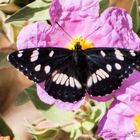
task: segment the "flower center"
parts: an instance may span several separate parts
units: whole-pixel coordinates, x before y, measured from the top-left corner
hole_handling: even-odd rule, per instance
[[[134,124],[136,131],[140,133],[140,114],[138,114],[134,116],[133,121],[134,119]]]
[[[81,47],[82,50],[90,48],[93,48],[94,46],[94,44],[90,41],[82,37],[75,37],[77,38],[73,38],[70,44],[69,43],[66,47],[71,50],[74,50],[77,43],[79,43]]]

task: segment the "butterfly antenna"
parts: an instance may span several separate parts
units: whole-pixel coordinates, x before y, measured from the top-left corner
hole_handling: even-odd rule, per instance
[[[71,40],[72,38],[72,37],[69,33],[65,31],[63,27],[56,21],[56,23],[66,34]]]

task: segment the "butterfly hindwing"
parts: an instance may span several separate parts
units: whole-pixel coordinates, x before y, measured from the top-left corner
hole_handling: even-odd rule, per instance
[[[103,96],[110,93],[114,90],[121,86],[121,83],[124,78],[127,78],[140,63],[139,61],[140,59],[138,58],[139,56],[137,53],[132,50],[121,49],[109,48],[95,48],[91,49],[88,49],[84,51],[84,52],[87,57],[88,69],[87,74],[88,72],[87,83],[87,90],[90,95],[95,96]]]
[[[66,60],[63,66],[58,69],[52,73],[47,81],[46,81],[45,85],[45,89],[48,93],[49,95],[54,97],[55,99],[59,99],[65,102],[71,102],[79,101],[83,96],[84,98],[85,90],[79,78],[79,76],[77,72],[77,68],[73,59],[73,57],[71,57],[71,59]]]

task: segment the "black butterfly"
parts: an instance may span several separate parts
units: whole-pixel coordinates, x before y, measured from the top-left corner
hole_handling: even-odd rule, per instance
[[[45,81],[45,90],[48,94],[56,99],[59,99],[63,101],[72,103],[79,100],[84,96],[86,92],[93,96],[103,96],[111,92],[116,89],[120,86],[123,79],[128,77],[130,73],[132,73],[134,69],[137,69],[140,65],[140,53],[135,51],[131,50],[116,48],[93,48],[82,50],[80,43],[77,43],[74,50],[72,50],[61,48],[50,48],[52,47],[44,48],[35,48],[20,50],[13,53],[9,55],[8,59],[14,66],[25,74],[30,79],[37,83]]]

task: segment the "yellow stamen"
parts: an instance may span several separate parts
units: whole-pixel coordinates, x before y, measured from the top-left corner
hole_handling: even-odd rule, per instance
[[[134,125],[137,133],[138,131],[140,134],[140,114],[138,114],[134,116],[133,121],[134,119]]]
[[[66,46],[68,49],[73,50],[75,49],[75,45],[77,44],[78,41],[80,43],[81,47],[82,50],[90,48],[93,48],[94,46],[94,44],[90,41],[86,39],[85,39],[82,37],[75,37],[77,38],[73,38],[71,42],[71,43]]]

